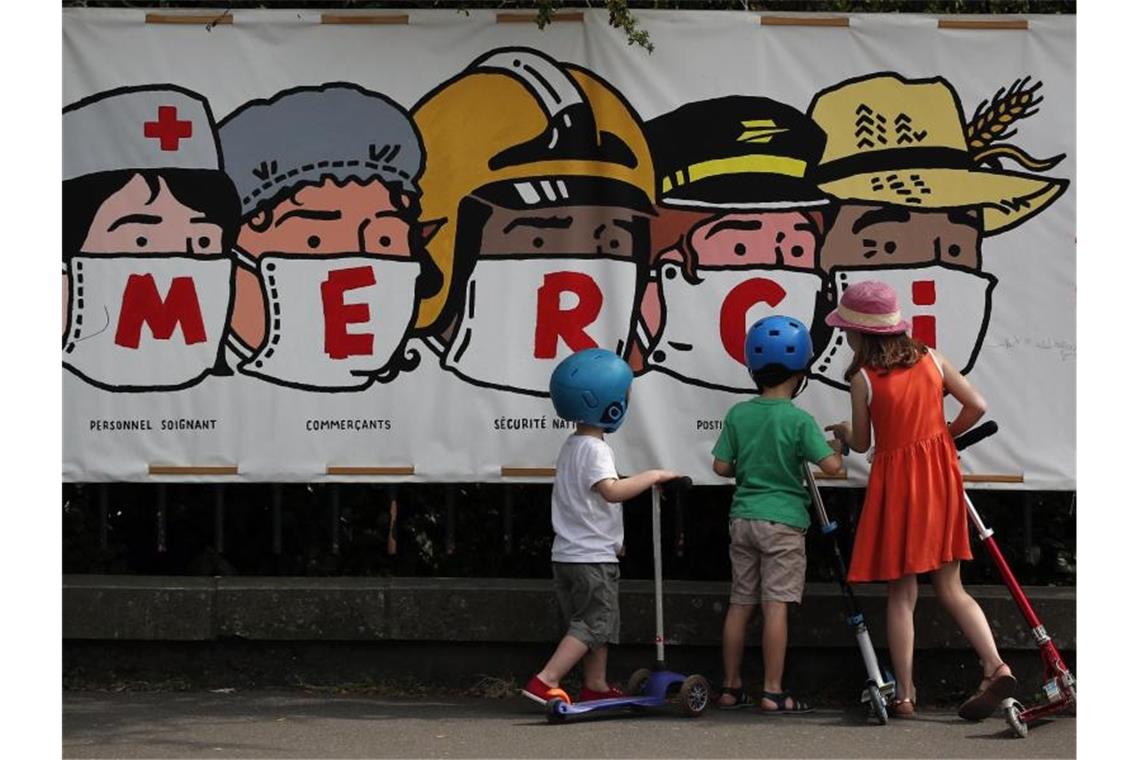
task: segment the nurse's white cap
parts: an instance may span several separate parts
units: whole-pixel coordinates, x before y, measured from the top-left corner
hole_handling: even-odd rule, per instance
[[[63,112],[63,179],[67,180],[100,172],[122,170],[198,169],[220,170],[222,166],[214,121],[206,100],[198,94],[176,86],[161,85],[123,88],[101,93],[67,106]]]

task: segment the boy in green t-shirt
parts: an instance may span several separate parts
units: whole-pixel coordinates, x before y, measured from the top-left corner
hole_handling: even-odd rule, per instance
[[[724,680],[717,706],[724,708],[746,707],[753,703],[742,688],[741,671],[746,627],[759,603],[762,607],[764,679],[760,708],[765,713],[805,713],[813,708],[783,690],[782,681],[787,638],[787,604],[801,602],[806,568],[805,535],[810,523],[808,509],[810,498],[802,480],[802,462],[815,462],[829,475],[841,471],[840,441],[827,442],[812,416],[791,403],[805,383],[813,352],[808,328],[796,319],[773,315],[753,324],[745,341],[746,362],[759,391],[758,397],[734,405],[726,415],[720,436],[712,450],[714,472],[725,477],[735,477],[736,484],[730,514],[732,589],[723,631]]]

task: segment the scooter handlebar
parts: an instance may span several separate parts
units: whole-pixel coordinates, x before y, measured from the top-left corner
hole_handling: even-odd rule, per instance
[[[955,445],[959,452],[970,446],[994,434],[998,431],[998,425],[994,420],[989,420],[963,433],[954,439]]]
[[[668,492],[673,493],[687,491],[692,487],[693,482],[690,476],[679,476],[670,480],[663,482],[657,485],[664,492]]]

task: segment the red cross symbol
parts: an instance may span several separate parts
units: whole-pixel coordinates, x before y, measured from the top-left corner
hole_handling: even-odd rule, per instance
[[[192,135],[192,121],[178,121],[176,106],[159,106],[158,111],[158,121],[149,121],[144,123],[144,136],[150,138],[158,138],[160,142],[160,148],[164,151],[175,151],[179,149],[179,139],[188,138]]]

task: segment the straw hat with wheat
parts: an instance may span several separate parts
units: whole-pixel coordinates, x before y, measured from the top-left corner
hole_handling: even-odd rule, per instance
[[[968,124],[955,91],[942,77],[910,81],[890,72],[849,80],[816,94],[808,113],[828,136],[816,177],[821,189],[842,200],[854,200],[928,210],[962,207],[981,207],[984,235],[1006,231],[1040,212],[1064,192],[1069,180],[1005,170],[999,159],[1008,159],[1035,173],[1049,170],[1064,158],[1063,154],[1043,161],[1035,159],[1016,146],[1003,142],[1017,134],[1013,124],[1035,114],[1042,99],[1037,93],[1041,85],[1022,78],[981,104]]]

